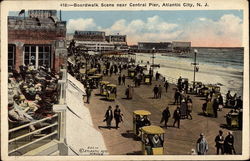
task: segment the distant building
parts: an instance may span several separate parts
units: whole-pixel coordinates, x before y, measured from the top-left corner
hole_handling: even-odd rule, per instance
[[[126,35],[122,35],[116,34],[118,35],[110,35],[106,36],[106,41],[112,44],[114,44],[115,49],[120,50],[128,50],[127,42],[126,37]]]
[[[65,58],[67,54],[66,46],[65,42],[66,32],[66,21],[60,21],[56,16],[56,11],[42,10],[33,10],[28,12],[28,17],[14,16],[9,16],[8,19],[8,67],[10,72],[13,69],[19,70],[19,65],[27,65],[32,63],[36,68],[42,65],[46,65],[52,69],[52,70],[59,71],[61,65],[65,64]]]
[[[105,41],[98,42],[94,41],[83,41],[75,40],[76,44],[74,45],[84,47],[89,51],[106,51],[113,50],[115,49],[114,45],[109,43]]]
[[[137,52],[138,50],[138,45],[130,45],[128,46],[129,50],[129,51],[133,52]]]
[[[191,48],[191,42],[185,42],[177,41],[173,41],[172,44],[172,51],[175,52],[190,52]]]
[[[97,31],[75,31],[74,38],[75,40],[82,41],[93,41],[104,42],[105,40],[105,32]]]
[[[128,50],[126,39],[126,35],[118,35],[120,34],[115,35],[111,35],[105,36],[105,32],[99,31],[75,31],[73,38],[75,40],[76,44],[76,46],[81,45],[79,46],[84,46],[90,51],[101,51],[120,50]],[[71,36],[67,37],[70,38],[70,37]],[[72,40],[67,40],[70,41]]]
[[[162,52],[171,51],[172,47],[170,42],[158,42],[160,43],[156,42],[138,42],[138,50],[141,51],[148,51],[152,50],[150,51],[154,50],[158,52]]]

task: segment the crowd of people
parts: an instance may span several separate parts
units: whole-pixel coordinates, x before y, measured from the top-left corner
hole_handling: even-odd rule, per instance
[[[234,146],[234,137],[232,131],[229,131],[227,136],[225,138],[223,135],[223,131],[219,130],[219,134],[216,136],[214,142],[215,140],[216,153],[217,155],[222,154],[228,154],[228,155],[232,154],[236,154],[236,152]],[[193,154],[197,154],[195,153],[197,152],[198,155],[206,155],[209,149],[207,140],[206,139],[203,133],[202,134],[201,132],[200,137],[197,141],[196,147],[196,152],[194,150],[192,153]]]
[[[151,76],[151,82],[153,77],[153,70],[151,67],[148,74],[144,72],[144,67],[137,65],[131,65],[129,59],[125,57],[107,56],[88,56],[87,59],[85,58],[86,63],[90,64],[91,68],[97,68],[97,72],[101,73],[105,76],[109,77],[115,75],[117,76],[117,85],[126,85],[125,91],[125,95],[127,99],[133,99],[134,87],[140,87],[146,75],[149,75]],[[193,101],[188,93],[190,92],[189,84],[187,79],[180,77],[177,81],[177,87],[174,94],[174,102],[173,104],[177,106],[172,115],[174,120],[173,127],[178,126],[176,127],[180,128],[180,122],[183,117],[192,119],[192,115]],[[242,108],[242,104],[241,97],[232,96],[228,95],[226,103],[224,104],[223,98],[221,94],[215,95],[215,92],[216,91],[210,91],[206,98],[206,103],[212,100],[214,112],[214,116],[217,117],[217,111],[222,109],[222,107],[226,104],[233,104],[238,108]],[[105,114],[103,121],[107,123],[107,128],[111,129],[112,125],[112,120],[115,119],[115,128],[119,128],[119,123],[122,122],[122,115],[118,105],[117,105],[114,111],[113,111],[111,106],[109,106]],[[168,81],[164,79],[163,84],[158,82],[153,88],[153,99],[161,99],[162,95],[163,87],[167,93],[170,85],[169,85]],[[200,138],[197,142],[197,150],[198,154],[206,154],[208,150],[207,142],[203,134],[201,134]],[[139,128],[146,125],[150,125],[148,118],[142,117],[136,117],[136,131],[138,135]],[[162,113],[162,117],[160,123],[164,123],[167,128],[168,122],[171,114],[168,106]],[[135,85],[126,84],[126,77],[123,71],[128,69],[134,70],[134,74],[131,77]],[[160,80],[161,74],[157,72],[155,74],[155,79],[156,81]],[[83,64],[78,65],[76,73],[80,73],[80,68],[85,65]],[[204,104],[202,108],[205,113],[206,110],[206,104]],[[77,74],[73,74],[77,77]],[[128,73],[129,78],[131,76]],[[85,79],[87,78],[81,77]],[[150,150],[148,153],[150,154]],[[224,145],[227,146],[227,144]]]
[[[49,71],[51,69],[45,66],[40,66],[37,70],[32,63],[28,65],[21,65],[19,68],[20,71],[15,70],[11,73],[9,73],[8,86],[9,103],[8,104],[8,116],[11,126],[16,126],[27,123],[47,117],[54,115],[53,108],[54,104],[58,103],[58,98],[59,94],[58,87],[58,81],[60,78],[59,74]],[[33,127],[29,127],[33,130],[36,129]]]

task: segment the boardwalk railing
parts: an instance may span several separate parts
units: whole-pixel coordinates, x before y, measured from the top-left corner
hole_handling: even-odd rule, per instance
[[[19,132],[28,128],[31,126],[36,126],[34,125],[42,124],[46,122],[54,120],[51,124],[48,124],[44,126],[33,131],[30,131],[30,130],[26,133],[13,138],[9,138],[8,142],[9,146],[9,154],[16,152],[18,152],[23,149],[33,145],[36,143],[41,142],[41,141],[53,136],[57,136],[56,138],[60,137],[59,136],[58,129],[59,120],[58,119],[58,114],[56,114],[50,117],[47,117],[43,119],[34,121],[30,123],[26,124],[10,129],[9,130],[8,132],[10,137],[13,133],[20,131]],[[18,143],[22,143],[24,138],[30,137],[43,131],[50,128],[52,130],[48,133],[44,134],[45,135],[41,137],[32,141],[29,141],[24,144],[21,144],[19,147]],[[11,149],[10,147],[12,147],[11,144],[15,144],[15,148]]]

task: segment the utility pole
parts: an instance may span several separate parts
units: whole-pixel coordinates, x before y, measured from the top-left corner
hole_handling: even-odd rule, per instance
[[[194,63],[192,63],[190,64],[194,65],[194,70],[193,83],[193,91],[195,87],[195,74],[197,69],[196,66],[200,64],[198,63],[196,63],[196,57],[198,52],[197,49],[194,49]]]
[[[154,54],[155,48],[152,48],[152,75],[154,75],[154,58],[155,58]]]
[[[61,9],[60,12],[60,21],[62,21],[61,13]]]

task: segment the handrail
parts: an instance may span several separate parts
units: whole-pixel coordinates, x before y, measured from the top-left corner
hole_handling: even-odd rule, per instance
[[[12,150],[12,151],[9,152],[9,154],[13,153],[14,152],[24,148],[30,145],[42,140],[51,136],[58,133],[57,129],[56,131],[53,132],[47,135],[35,140],[24,145]]]
[[[14,141],[16,141],[22,138],[29,136],[38,132],[49,128],[55,126],[59,124],[57,123],[53,123],[55,124],[52,124],[48,126],[46,126],[37,130],[31,132],[27,134],[23,135],[20,136],[12,139],[8,141],[10,143]]]
[[[32,122],[24,125],[18,126],[20,127],[13,128],[8,131],[10,133],[18,130],[28,126],[33,125],[37,123],[42,122],[46,120],[49,120],[53,118],[58,116],[58,114],[56,114],[50,117],[47,117],[43,119]]]

